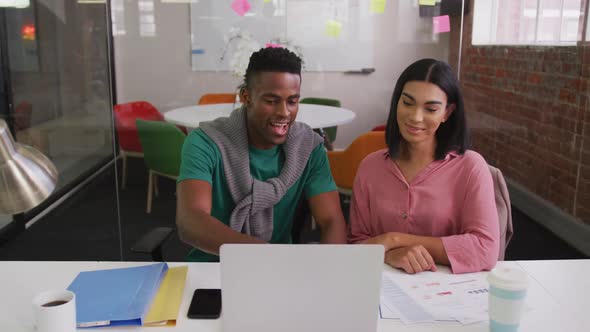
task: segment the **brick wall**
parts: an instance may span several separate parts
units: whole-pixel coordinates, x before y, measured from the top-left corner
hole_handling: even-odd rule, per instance
[[[472,129],[473,148],[484,156],[488,162],[500,168],[504,174],[583,222],[590,223],[590,121],[589,110],[590,46],[546,47],[534,46],[471,46],[472,16],[470,12],[465,16],[460,78],[464,91],[469,124]],[[453,31],[450,62],[457,64],[458,39],[460,19],[453,20]]]

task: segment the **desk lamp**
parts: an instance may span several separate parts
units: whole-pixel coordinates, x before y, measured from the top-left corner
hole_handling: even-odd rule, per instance
[[[17,214],[28,210],[38,205],[49,196],[56,186],[58,175],[57,170],[51,161],[39,151],[29,146],[23,145],[15,142],[5,121],[0,118],[0,214]]]

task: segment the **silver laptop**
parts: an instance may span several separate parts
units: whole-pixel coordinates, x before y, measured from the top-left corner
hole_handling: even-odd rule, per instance
[[[374,332],[377,328],[380,286],[384,255],[384,248],[379,245],[317,245],[225,244],[220,249],[222,301],[222,323],[224,332],[328,332],[332,331],[345,332]]]

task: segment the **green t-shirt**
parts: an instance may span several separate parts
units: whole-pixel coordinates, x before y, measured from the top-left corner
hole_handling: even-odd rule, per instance
[[[190,179],[202,180],[210,183],[212,187],[212,202],[211,215],[225,224],[229,225],[230,216],[235,206],[227,185],[223,165],[223,161],[220,151],[215,143],[200,129],[194,129],[185,140],[182,151],[182,160],[178,182]],[[297,205],[302,194],[307,199],[322,193],[336,190],[336,186],[332,177],[324,146],[320,144],[311,153],[307,164],[301,176],[274,207],[273,214],[273,232],[270,243],[290,243],[293,219]],[[262,181],[279,176],[285,158],[282,145],[266,150],[257,149],[251,146],[249,147],[250,171],[253,177]],[[219,257],[194,248],[186,258],[190,261],[219,261]]]

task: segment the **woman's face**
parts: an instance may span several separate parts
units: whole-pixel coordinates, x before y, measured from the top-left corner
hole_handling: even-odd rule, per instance
[[[397,120],[401,135],[410,146],[414,146],[433,147],[436,143],[435,134],[441,123],[445,122],[451,114],[455,106],[454,104],[447,105],[447,94],[436,85],[428,82],[420,81],[410,81],[405,84],[397,106]]]

